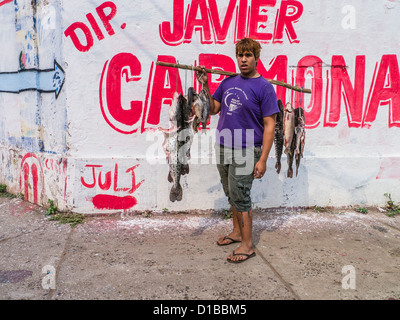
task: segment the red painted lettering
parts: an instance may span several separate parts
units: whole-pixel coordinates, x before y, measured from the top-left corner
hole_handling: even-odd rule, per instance
[[[86,167],[91,168],[92,168],[92,170],[93,182],[89,184],[88,182],[87,184],[83,177],[81,177],[81,183],[87,188],[94,188],[96,184],[96,181],[95,168],[99,168],[103,166],[100,165],[86,165]]]
[[[171,27],[171,23],[165,21],[160,24],[159,29],[160,36],[162,40],[165,44],[174,46],[182,43],[184,32],[184,0],[173,0],[173,32]]]
[[[64,33],[66,37],[70,37],[73,43],[78,50],[82,52],[87,52],[93,45],[94,44],[93,37],[90,30],[84,23],[80,22],[75,22],[70,26],[66,29]],[[86,38],[86,45],[82,44],[76,32],[77,29],[80,29],[84,34]]]
[[[322,70],[322,60],[315,56],[306,56],[299,61],[297,66],[296,79],[296,85],[303,87],[305,86],[305,77],[307,73],[312,79],[312,87],[311,85],[312,92],[310,104],[306,107],[304,105],[304,93],[296,92],[295,97],[295,108],[300,107],[305,110],[306,128],[314,128],[318,126],[320,122],[321,113],[322,109],[323,87]]]
[[[117,12],[117,8],[115,4],[111,1],[107,1],[102,4],[98,7],[97,6],[96,11],[102,22],[106,30],[110,36],[115,34],[115,33],[110,23],[110,20],[114,18]],[[104,11],[110,9],[110,12],[107,16]]]
[[[332,80],[331,85],[331,98],[330,109],[325,109],[325,119],[324,126],[331,127],[335,127],[340,119],[342,87],[343,87],[343,95],[348,119],[349,127],[360,127],[362,121],[363,103],[365,79],[365,56],[357,56],[356,61],[354,89],[346,68],[346,64],[344,58],[341,56],[333,56],[332,59],[331,76]]]
[[[281,6],[278,11],[277,18],[275,23],[276,27],[274,34],[274,42],[279,43],[283,42],[283,35],[285,29],[290,43],[298,43],[299,41],[293,25],[295,23],[299,20],[302,15],[303,11],[303,5],[299,1],[289,0],[282,0]]]
[[[172,105],[172,98],[175,91],[182,92],[182,86],[180,77],[178,69],[174,68],[160,66],[156,66],[154,75],[153,86],[149,108],[147,118],[147,123],[153,125],[157,125],[160,121],[160,117],[161,109],[162,105]],[[172,63],[177,63],[173,56],[166,56],[160,55],[157,60]]]
[[[383,55],[378,72],[372,83],[371,90],[369,96],[363,121],[363,126],[368,128],[375,119],[379,108],[382,105],[389,105],[389,127],[400,127],[400,75],[397,55]]]
[[[190,43],[194,31],[199,29],[200,33],[200,40],[202,44],[208,43],[212,43],[211,36],[210,22],[208,18],[208,12],[207,7],[206,0],[192,0],[192,3],[189,9],[188,17],[187,22],[184,39],[184,43]],[[198,19],[196,19],[199,11],[201,17]]]
[[[110,171],[106,173],[105,177],[105,181],[103,184],[101,178],[101,173],[103,172],[99,172],[98,181],[99,187],[103,190],[108,190],[110,189],[112,180],[111,179],[111,171]]]
[[[120,53],[113,57],[110,62],[106,63],[102,74],[100,86],[100,98],[101,108],[103,116],[109,125],[119,132],[127,134],[136,132],[139,129],[137,124],[141,117],[143,106],[143,101],[131,101],[128,108],[122,106],[121,85],[123,79],[127,83],[140,80],[141,70],[141,65],[139,60],[133,55],[129,53]],[[107,72],[105,81],[106,87],[106,98],[104,104],[103,97],[103,81],[106,68]]]
[[[207,69],[214,69],[235,72],[236,66],[234,60],[228,56],[216,54],[199,54],[199,65],[203,65]],[[212,95],[218,87],[221,82],[227,76],[220,76],[214,82],[210,73],[209,76],[209,88]]]
[[[222,25],[219,17],[218,8],[215,0],[209,0],[209,10],[214,32],[215,43],[220,44],[224,44],[226,41],[227,33],[233,17],[233,13],[235,9],[236,0],[230,0],[225,17],[223,20]]]
[[[273,59],[270,63],[270,67],[267,71],[260,58],[258,62],[257,69],[260,74],[267,79],[273,79],[287,83],[287,65],[288,61],[287,56],[280,55]],[[276,88],[277,98],[281,100],[285,106],[286,103],[286,88],[282,86],[277,86]]]
[[[237,14],[235,32],[235,43],[239,41],[241,39],[246,36],[247,32],[246,33],[247,27],[247,21],[248,1],[246,0],[240,0],[238,9]]]
[[[86,16],[90,24],[95,32],[96,36],[97,36],[98,40],[103,40],[104,38],[104,36],[99,26],[91,13],[88,13]]]
[[[167,45],[174,46],[191,42],[195,31],[200,32],[200,42],[203,44],[215,43],[222,44],[226,43],[229,27],[232,25],[233,15],[236,8],[236,13],[234,37],[234,43],[246,36],[262,42],[267,42],[273,39],[276,42],[283,42],[283,36],[285,30],[291,44],[299,42],[293,25],[301,18],[303,11],[303,6],[299,1],[291,0],[282,0],[281,6],[276,13],[276,20],[272,32],[266,32],[268,17],[268,8],[272,9],[277,5],[277,0],[252,0],[249,7],[249,0],[230,0],[226,8],[225,15],[220,16],[216,0],[192,0],[188,6],[185,14],[184,0],[174,0],[173,5],[173,22],[163,21],[159,26],[159,32],[161,40]],[[210,36],[213,31],[214,39]]]
[[[90,50],[94,45],[94,41],[93,36],[89,27],[85,23],[81,22],[75,22],[66,29],[64,33],[65,37],[70,37],[76,49],[82,52],[86,52]],[[117,12],[117,8],[115,4],[110,1],[106,1],[95,9],[104,26],[108,34],[111,36],[115,34],[115,32],[110,22],[115,16]],[[86,17],[96,36],[98,40],[103,40],[104,36],[101,30],[94,17],[91,13],[87,13]],[[85,37],[85,43],[82,43],[80,38],[78,37],[77,30],[81,31]],[[120,28],[125,29],[126,25],[125,22]],[[106,11],[110,11],[107,15]]]
[[[266,13],[268,10],[264,7],[274,7],[276,3],[276,0],[252,0],[252,2],[250,14],[249,33],[248,37],[256,39],[262,41],[267,41],[272,39],[272,33],[258,32],[259,28],[266,29],[267,25],[268,17]],[[260,10],[264,14],[260,14]]]

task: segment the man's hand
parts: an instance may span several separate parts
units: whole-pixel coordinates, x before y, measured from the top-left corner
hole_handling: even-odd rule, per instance
[[[265,173],[266,171],[266,162],[262,160],[259,160],[256,164],[254,170],[254,178],[259,179],[261,179]]]
[[[221,103],[213,99],[212,95],[211,95],[208,83],[208,75],[205,69],[205,66],[198,66],[203,70],[201,71],[196,71],[196,76],[198,81],[200,82],[207,93],[209,98],[210,104],[210,115],[214,115],[220,112],[221,108]]]
[[[206,71],[205,70],[205,66],[198,66],[203,70],[201,71],[196,71],[196,75],[197,79],[202,85],[207,84],[208,84],[208,75]]]

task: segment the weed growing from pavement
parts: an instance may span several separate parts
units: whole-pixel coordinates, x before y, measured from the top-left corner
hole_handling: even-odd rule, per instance
[[[388,213],[386,215],[390,217],[393,217],[400,214],[400,206],[399,204],[395,204],[391,197],[391,194],[389,193],[385,193],[384,196],[385,196],[389,199],[386,204],[385,209]]]
[[[315,211],[313,212],[322,213],[326,212],[329,213],[333,213],[332,210],[327,207],[323,207],[315,205],[316,206],[311,207],[311,210]]]
[[[46,214],[47,215],[52,215],[57,213],[57,208],[54,204],[54,201],[50,199],[48,199],[49,208],[47,209]]]
[[[223,215],[224,220],[228,220],[232,218],[232,212],[231,212],[228,210],[224,210]]]
[[[84,222],[84,217],[82,214],[68,213],[57,213],[49,218],[50,221],[59,221],[59,223],[64,224],[70,224],[70,225],[72,228],[77,227],[75,226]]]
[[[57,221],[62,224],[69,224],[72,228],[76,227],[77,224],[80,224],[84,222],[84,217],[82,214],[66,213],[62,213],[58,212],[58,209],[53,200],[49,199],[48,201],[49,207],[46,212],[46,215],[52,216],[48,219],[51,221]]]
[[[146,218],[150,218],[152,215],[151,216],[151,211],[149,210],[145,210],[147,211],[142,212],[142,216]]]
[[[18,198],[22,199],[24,198],[24,194],[22,193],[16,195],[12,194],[7,191],[7,186],[3,184],[1,184],[0,187],[0,197],[5,198]]]
[[[359,207],[361,208],[356,208],[355,211],[363,214],[367,214],[368,213],[368,209],[363,207]]]

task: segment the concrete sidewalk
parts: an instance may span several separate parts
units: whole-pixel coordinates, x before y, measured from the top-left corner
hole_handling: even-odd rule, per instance
[[[200,214],[154,214],[149,217],[142,215],[89,217],[75,228],[49,220],[45,213],[45,209],[18,199],[0,198],[0,299],[52,300],[57,299],[137,299],[155,300],[186,299],[228,300],[319,299],[400,299],[400,217],[390,218],[375,210],[369,210],[368,215],[349,210],[337,210],[333,213],[320,213],[312,211],[268,210],[256,210],[254,214],[254,241],[257,256],[241,264],[230,264],[225,259],[238,244],[222,247],[216,246],[216,238],[231,231],[231,221],[216,213]]]

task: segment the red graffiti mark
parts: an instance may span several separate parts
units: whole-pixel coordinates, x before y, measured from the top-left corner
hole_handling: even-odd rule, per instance
[[[400,165],[400,159],[396,158],[385,158],[382,162],[380,168],[380,169],[376,177],[376,179],[396,179],[400,181],[400,169],[399,171]]]
[[[37,203],[38,199],[38,193],[37,189],[38,183],[38,169],[35,163],[33,163],[32,166],[32,173],[33,183],[34,189],[33,187],[34,197],[34,203]]]
[[[13,1],[14,0],[5,0],[0,2],[0,7],[4,5]]]
[[[27,200],[29,199],[29,166],[26,162],[23,167],[24,177],[24,199]],[[37,189],[37,186],[36,187]]]
[[[57,160],[47,158],[44,162],[44,165],[47,170],[52,171],[60,175],[66,173],[67,161],[67,159],[62,159],[59,161],[55,161]]]
[[[20,186],[21,190],[24,189],[24,196],[25,200],[29,201],[29,190],[31,186],[33,193],[33,203],[39,203],[39,181],[41,184],[41,191],[40,196],[43,197],[44,191],[44,176],[43,169],[39,160],[35,154],[31,153],[27,153],[23,158],[21,163],[20,178]],[[30,184],[30,173],[32,173],[32,184]],[[22,172],[23,174],[23,183],[22,180]]]
[[[101,195],[96,195],[92,200],[93,204],[96,209],[105,210],[125,210],[130,209],[135,206],[137,202],[136,198],[129,196],[122,197],[110,195],[106,195],[100,194]]]

